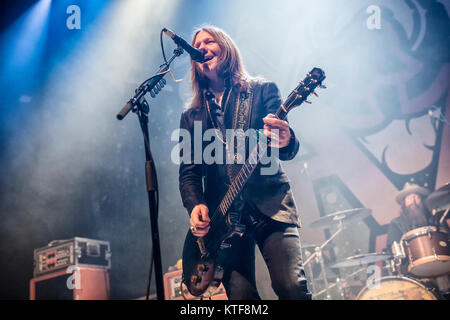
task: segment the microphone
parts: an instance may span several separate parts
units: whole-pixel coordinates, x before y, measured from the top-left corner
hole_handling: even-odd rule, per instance
[[[165,28],[163,28],[163,32],[171,38],[172,38],[175,43],[189,53],[192,59],[193,60],[199,62],[204,62],[204,53],[201,51],[197,49],[192,46],[182,38],[178,36],[169,29]]]

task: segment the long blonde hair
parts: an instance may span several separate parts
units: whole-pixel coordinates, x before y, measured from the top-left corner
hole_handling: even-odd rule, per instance
[[[245,88],[247,87],[247,84],[252,78],[247,72],[244,67],[240,53],[236,45],[226,32],[219,28],[209,25],[204,25],[194,31],[192,42],[193,46],[197,35],[200,31],[204,31],[210,34],[221,48],[221,55],[218,57],[219,63],[218,75],[225,80],[225,86],[234,86],[238,84]],[[209,87],[208,79],[200,74],[195,61],[191,60],[191,75],[193,98],[187,106],[189,108],[200,108],[204,103],[204,99],[203,90]]]

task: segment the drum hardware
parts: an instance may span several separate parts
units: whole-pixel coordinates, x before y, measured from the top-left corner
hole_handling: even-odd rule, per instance
[[[398,259],[390,259],[388,260],[387,260],[384,268],[389,272],[389,275],[394,276],[394,275],[398,276],[402,275],[401,267],[402,265],[402,260]]]
[[[404,251],[404,248],[401,242],[394,241],[391,247],[393,258],[390,260],[392,268],[392,273],[395,274],[399,275],[402,273],[401,270],[402,261],[406,258],[406,255]]]
[[[355,276],[360,273],[367,270],[366,269],[364,266],[364,268],[360,268],[345,277],[343,282],[347,289],[350,290],[351,285],[349,279],[355,279]],[[347,298],[348,298],[349,293],[346,293],[344,289],[343,291],[344,297]],[[361,288],[365,286],[363,285],[359,284],[357,287]],[[352,296],[351,299],[354,299]],[[360,291],[359,289],[358,291]],[[354,287],[354,284],[353,285]]]
[[[392,248],[393,258],[398,259],[403,259],[406,257],[403,246],[399,243],[396,241],[394,241],[392,245]]]
[[[396,273],[396,266],[393,258],[391,258],[384,261],[383,260],[382,267],[380,267],[384,270],[388,270],[386,271],[390,274],[388,275],[392,275]]]
[[[325,288],[318,292],[313,295],[315,298],[322,295],[326,293],[326,299],[329,300],[331,299],[330,290],[337,286],[337,279],[340,279],[338,278],[337,278],[335,283],[330,284],[328,287],[328,284]],[[340,294],[341,296],[343,295],[341,294]]]
[[[356,300],[356,297],[364,286],[365,286],[365,283],[362,281],[354,281],[347,284],[344,284],[343,295],[344,293],[344,300]]]
[[[337,237],[344,229],[344,223],[349,224],[363,219],[371,214],[371,209],[365,208],[355,208],[336,212],[320,218],[314,221],[309,225],[313,228],[329,228],[337,225],[337,231],[320,246],[315,247],[315,252],[310,255],[304,263],[306,267],[313,259],[320,264],[322,273],[323,280],[325,287],[318,295],[326,291],[326,299],[331,299],[329,290],[337,284],[329,285],[325,268],[323,256],[323,249]],[[308,270],[312,271],[310,266]]]
[[[395,274],[396,272],[396,264],[394,260],[392,259],[391,259],[387,261],[387,263],[384,268],[387,269],[388,272],[391,276]]]
[[[344,228],[342,219],[337,219],[338,223],[338,230],[328,239],[320,246],[315,247],[315,252],[304,262],[304,266],[308,265],[312,260],[314,258],[318,261],[321,267],[322,275],[325,287],[326,293],[327,291],[326,299],[330,299],[331,297],[328,288],[329,288],[328,281],[325,268],[324,261],[322,253],[323,249],[341,233]]]
[[[338,277],[336,280],[336,284],[338,289],[339,295],[340,293],[341,298],[345,299],[345,294],[344,292],[342,283],[340,278]]]
[[[450,210],[450,208],[447,208],[443,215],[442,216],[439,222],[438,227],[444,223],[444,221],[446,218]]]
[[[307,265],[309,273],[313,279],[314,276],[314,273],[312,268],[312,264],[308,263],[305,262],[304,264],[305,268]],[[311,285],[312,292],[316,292],[315,281],[314,282],[312,278],[311,280],[313,281],[310,281]],[[307,261],[309,262],[308,258],[311,257],[312,254],[308,251],[306,251],[307,258],[306,262]],[[318,262],[317,260],[316,258],[316,262]]]
[[[345,299],[346,297],[344,287],[347,283],[349,279],[355,276],[363,271],[365,271],[365,268],[360,268],[347,276],[342,280],[340,277],[336,278],[336,281],[313,295],[314,297],[318,297],[326,293],[328,297],[329,295],[330,290],[336,287],[338,289],[339,293],[340,296]]]
[[[329,286],[323,257],[322,250],[344,229],[340,221],[340,225],[338,230],[326,241],[320,246],[315,247],[315,252],[310,255],[308,259],[304,262],[304,266],[308,266],[311,275],[313,274],[312,272],[312,268],[310,264],[310,263],[313,259],[320,265],[322,273],[322,279],[324,283],[326,290]],[[330,299],[331,297],[328,291],[327,290],[327,294],[326,299]],[[315,287],[313,284],[313,292],[315,292]]]
[[[326,288],[328,288],[328,282],[327,275],[325,269],[324,261],[323,257],[322,252],[323,247],[316,247],[315,251],[316,255],[317,256],[321,267],[323,279],[325,287]],[[328,300],[332,298],[331,297],[328,290],[327,291],[326,299]]]

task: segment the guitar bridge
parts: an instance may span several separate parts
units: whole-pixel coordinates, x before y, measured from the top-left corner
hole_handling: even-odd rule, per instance
[[[202,237],[198,237],[200,238],[197,238],[197,244],[199,248],[202,258],[204,258],[208,256],[208,253]]]
[[[227,217],[227,221],[230,228],[229,232],[230,236],[238,235],[238,236],[242,237],[245,231],[246,227],[246,226],[240,223],[241,217],[241,213],[237,212],[229,212]]]

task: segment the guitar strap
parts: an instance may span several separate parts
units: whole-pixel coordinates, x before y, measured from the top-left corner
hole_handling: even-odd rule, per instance
[[[247,90],[239,92],[235,105],[235,109],[233,115],[233,123],[232,127],[236,136],[237,141],[244,142],[245,146],[245,133],[249,128],[251,109],[253,94],[252,90],[249,87]],[[232,151],[227,147],[227,163],[226,167],[228,176],[231,182],[238,173],[245,162],[245,150],[243,153],[238,151],[239,143],[233,143],[234,147]]]
[[[230,141],[224,141],[225,145],[225,157],[226,162],[224,165],[225,172],[229,182],[228,187],[232,182],[242,167],[245,162],[245,158],[247,145],[245,138],[245,132],[249,129],[252,103],[253,99],[253,88],[249,85],[245,90],[239,91],[236,95],[232,92],[228,96],[227,91],[223,94],[232,98],[226,99],[225,104],[223,109],[231,111],[230,107],[234,107],[232,114],[232,127],[234,135],[232,136],[234,140],[232,151],[230,147]],[[214,98],[210,93],[206,93],[206,108],[215,130],[220,130],[224,139],[231,138],[226,136],[225,123],[225,117],[220,107],[215,103]],[[241,211],[243,206],[243,200],[239,195],[234,204],[235,211]],[[239,149],[239,141],[244,143],[244,151]],[[242,89],[239,87],[234,87],[229,90],[233,91]]]
[[[238,151],[239,143],[232,143],[233,147],[233,151],[229,149],[230,141],[226,141],[227,135],[226,137],[225,123],[225,117],[219,105],[216,103],[212,94],[207,92],[206,95],[206,100],[207,112],[215,130],[220,130],[222,136],[225,144],[226,162],[225,166],[227,175],[231,183],[245,162],[245,152],[243,153]],[[228,109],[234,105],[234,109],[232,114],[233,118],[232,127],[234,134],[233,138],[237,137],[235,142],[240,141],[245,143],[245,133],[249,128],[251,109],[253,95],[253,91],[250,87],[245,90],[239,92],[235,97],[232,103],[229,98],[225,102],[224,110]],[[233,87],[231,91],[237,90],[240,88]],[[227,92],[223,95],[227,97]],[[235,95],[231,94],[229,95],[232,97]]]

